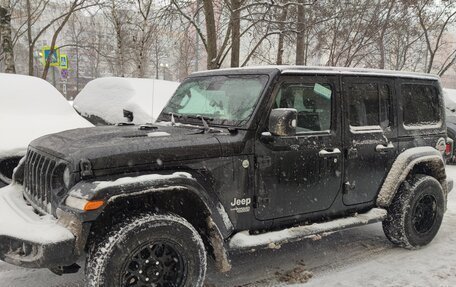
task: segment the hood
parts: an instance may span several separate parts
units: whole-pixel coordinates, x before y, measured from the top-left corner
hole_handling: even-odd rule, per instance
[[[155,126],[151,129],[142,129],[138,126],[106,126],[71,130],[45,136],[35,140],[31,143],[32,147],[72,163],[74,172],[78,170],[80,160],[87,159],[91,162],[93,170],[97,170],[129,167],[143,165],[150,165],[156,163],[160,165],[167,162],[213,157],[219,157],[221,153],[220,143],[212,133],[205,133],[199,127],[175,126]]]

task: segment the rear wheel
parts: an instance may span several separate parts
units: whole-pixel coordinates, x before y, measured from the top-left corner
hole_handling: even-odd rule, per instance
[[[435,178],[425,175],[415,175],[411,180],[403,183],[400,188],[388,209],[388,216],[383,222],[383,228],[386,236],[393,243],[406,248],[418,248],[431,242],[436,235],[441,225],[445,208],[445,196],[441,184]]]
[[[202,286],[204,280],[206,268],[206,252],[200,236],[194,228],[184,219],[175,215],[164,215],[144,214],[125,221],[114,228],[103,238],[93,244],[88,256],[86,268],[87,286],[136,286],[140,287],[151,286],[161,287]]]

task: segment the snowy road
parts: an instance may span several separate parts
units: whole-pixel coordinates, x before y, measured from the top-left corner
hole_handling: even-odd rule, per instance
[[[285,245],[279,250],[268,250],[234,256],[231,260],[235,269],[225,275],[216,274],[210,267],[207,286],[223,287],[228,286],[256,287],[279,286],[383,286],[456,286],[456,190],[450,194],[448,209],[439,233],[435,239],[429,246],[417,251],[410,251],[392,246],[384,236],[380,223],[335,233],[316,241],[306,241]],[[0,286],[32,287],[69,287],[82,286],[82,273],[59,277],[46,270],[35,270],[23,269],[0,262]],[[448,175],[456,180],[456,166],[451,166],[447,168]]]

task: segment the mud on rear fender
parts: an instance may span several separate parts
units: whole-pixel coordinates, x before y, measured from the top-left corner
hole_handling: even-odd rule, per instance
[[[377,198],[377,205],[380,207],[388,207],[391,203],[401,184],[415,167],[419,165],[425,166],[430,172],[430,175],[436,178],[441,184],[446,196],[448,193],[448,188],[446,180],[445,164],[441,153],[432,147],[416,147],[405,150],[397,157],[390,170],[381,188]]]

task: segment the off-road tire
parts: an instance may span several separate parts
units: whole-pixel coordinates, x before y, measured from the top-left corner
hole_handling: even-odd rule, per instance
[[[201,237],[191,224],[184,219],[174,214],[161,215],[157,214],[142,214],[137,216],[129,218],[113,227],[106,235],[92,243],[88,252],[86,266],[86,286],[95,287],[123,287],[125,278],[121,273],[126,274],[125,270],[129,270],[127,266],[134,256],[144,248],[151,247],[158,242],[165,242],[176,249],[185,271],[180,272],[184,277],[178,286],[187,287],[198,287],[203,286],[206,269],[206,251]],[[139,286],[153,286],[152,277],[148,284],[139,284]],[[151,265],[147,260],[148,265],[140,269],[150,269]],[[141,264],[147,262],[141,257]],[[142,276],[147,271],[142,271]]]
[[[391,204],[387,209],[388,213],[387,217],[383,222],[383,229],[386,236],[391,242],[402,247],[410,249],[415,249],[426,245],[431,242],[438,232],[442,221],[445,209],[445,197],[443,189],[440,183],[434,177],[418,174],[413,176],[410,180],[404,182],[399,189]],[[423,214],[430,214],[433,216],[423,216]]]

